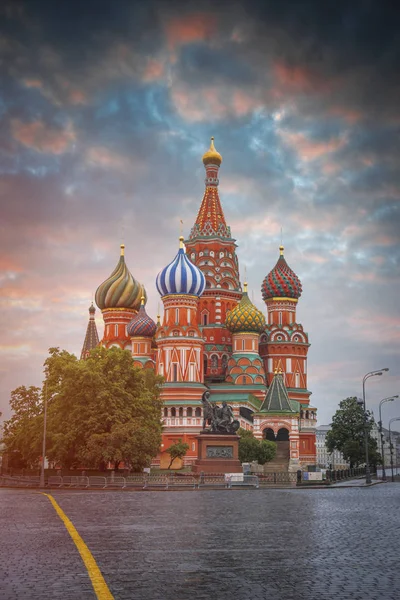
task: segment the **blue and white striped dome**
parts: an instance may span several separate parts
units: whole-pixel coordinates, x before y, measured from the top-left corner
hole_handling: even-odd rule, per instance
[[[205,288],[206,283],[205,278],[201,270],[192,263],[185,253],[183,245],[183,236],[180,237],[180,248],[174,260],[159,273],[156,280],[156,286],[161,296],[173,294],[184,294],[197,296],[201,296]]]

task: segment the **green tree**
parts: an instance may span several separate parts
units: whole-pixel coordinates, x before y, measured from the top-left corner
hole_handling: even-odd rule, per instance
[[[66,469],[82,466],[104,469],[110,460],[117,467],[122,460],[127,468],[138,469],[148,466],[160,447],[162,426],[160,417],[162,404],[159,391],[162,380],[151,370],[134,368],[130,353],[117,348],[107,349],[99,347],[93,350],[87,360],[79,361],[75,356],[57,348],[51,348],[45,363],[47,399],[48,403],[47,420],[47,439],[46,456]],[[39,446],[33,450],[35,436],[28,437],[32,458],[40,456],[40,442],[43,429],[43,404],[41,392],[36,387],[36,392],[31,392],[31,402],[21,400],[23,406],[27,405],[20,420],[24,427],[14,428],[10,425],[4,439],[7,448],[14,448],[25,455],[29,454],[24,439],[25,432],[39,432]],[[14,393],[19,392],[17,399],[21,396],[23,388],[18,388]]]
[[[173,463],[173,461],[177,458],[183,459],[187,452],[189,448],[189,444],[182,441],[181,437],[176,443],[171,445],[166,451],[170,456],[170,463],[167,469],[170,469]]]
[[[329,453],[335,450],[340,451],[349,463],[351,468],[365,463],[365,432],[367,432],[368,438],[368,451],[370,464],[375,465],[379,464],[380,458],[376,440],[372,438],[371,433],[374,421],[372,415],[368,410],[365,416],[363,406],[357,402],[357,397],[348,397],[340,402],[339,407],[332,419],[331,430],[327,433],[326,440],[326,445]]]
[[[239,460],[242,462],[251,462],[256,461],[261,465],[272,460],[275,456],[277,446],[275,442],[264,440],[260,440],[256,439],[251,431],[240,428],[237,433],[240,437],[239,444]]]
[[[41,454],[41,444],[43,432],[43,400],[40,388],[33,386],[28,387],[24,386],[20,386],[11,392],[10,405],[13,412],[12,417],[3,423],[3,429],[2,440],[5,446],[5,452],[8,456],[8,465],[12,468],[33,468],[38,466]]]

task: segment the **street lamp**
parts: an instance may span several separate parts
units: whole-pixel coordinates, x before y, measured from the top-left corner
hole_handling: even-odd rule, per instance
[[[391,439],[391,423],[395,421],[400,421],[400,417],[395,417],[389,420],[389,439],[391,455],[391,471],[392,475],[391,479],[393,483],[394,481],[393,460],[393,447]],[[396,463],[396,469],[397,467],[397,461]]]
[[[40,477],[40,482],[39,484],[41,488],[45,488],[45,477],[44,468],[46,448],[46,438],[47,416],[47,381],[45,381],[44,392],[44,421],[43,430],[42,453],[42,457]]]
[[[370,484],[372,483],[369,466],[368,445],[367,417],[366,410],[365,385],[367,379],[374,376],[381,376],[384,371],[389,371],[389,368],[384,368],[382,369],[373,371],[366,374],[363,378],[363,398],[364,420],[365,447],[366,476],[366,484]]]
[[[382,481],[386,481],[385,463],[384,456],[384,450],[383,433],[382,422],[381,407],[383,403],[393,401],[397,398],[399,398],[399,395],[394,395],[394,396],[382,399],[380,402],[379,407],[379,428],[381,440],[382,463]]]

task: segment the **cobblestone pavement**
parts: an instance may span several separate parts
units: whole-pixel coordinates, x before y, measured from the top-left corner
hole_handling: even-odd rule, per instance
[[[259,600],[274,597],[284,600],[394,600],[400,597],[400,577],[398,543],[400,538],[400,483],[360,488],[313,490],[208,490],[197,492],[160,492],[52,491],[53,496],[77,528],[96,560],[115,600]],[[49,599],[78,600],[96,598],[84,566],[72,541],[47,498],[33,491],[0,489],[0,596],[2,600]]]

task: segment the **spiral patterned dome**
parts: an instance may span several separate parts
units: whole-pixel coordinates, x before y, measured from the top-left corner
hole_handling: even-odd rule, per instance
[[[96,304],[101,310],[113,308],[121,308],[139,310],[142,296],[147,300],[146,292],[143,286],[135,280],[125,264],[124,253],[124,246],[122,243],[121,248],[121,253],[119,261],[116,267],[112,273],[98,288],[95,295]]]
[[[266,323],[265,318],[262,312],[258,310],[250,300],[247,293],[247,284],[244,284],[244,290],[241,301],[232,310],[228,312],[225,323],[227,329],[233,333],[243,332],[246,333],[260,333],[264,330]]]
[[[141,304],[140,308],[138,312],[132,319],[128,325],[127,332],[130,337],[147,337],[152,338],[155,334],[157,327],[155,323],[147,314],[144,305],[144,297],[142,297]]]
[[[161,296],[176,294],[184,294],[188,295],[201,296],[205,288],[206,283],[205,278],[201,270],[192,263],[185,253],[183,242],[184,237],[180,236],[180,247],[175,259],[159,273],[156,280],[156,286]]]
[[[280,256],[275,266],[265,278],[264,278],[261,289],[264,301],[274,297],[283,298],[290,298],[297,299],[301,296],[302,290],[302,285],[299,278],[297,276],[288,265],[283,255],[284,247],[280,245]]]

